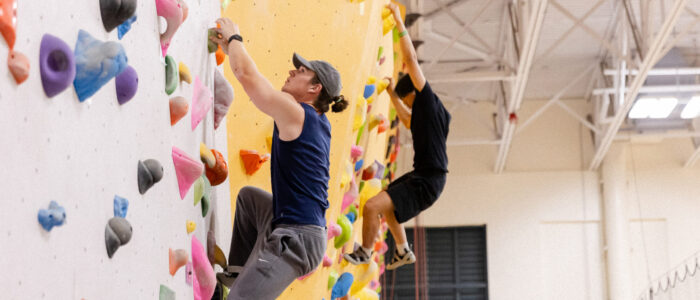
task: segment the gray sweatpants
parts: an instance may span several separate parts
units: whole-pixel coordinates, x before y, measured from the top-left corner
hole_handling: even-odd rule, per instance
[[[247,299],[274,299],[282,293],[296,278],[312,271],[320,264],[326,250],[327,237],[326,228],[314,225],[278,225],[273,228],[271,224],[273,217],[272,195],[264,190],[246,185],[238,192],[228,266],[244,267],[231,287],[228,300]]]

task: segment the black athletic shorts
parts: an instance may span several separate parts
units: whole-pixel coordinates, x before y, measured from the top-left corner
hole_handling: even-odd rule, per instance
[[[394,213],[396,218],[399,223],[404,223],[417,215],[422,211],[428,208],[437,200],[443,189],[445,184],[446,176],[444,172],[425,172],[411,171],[392,182],[388,187],[386,191],[388,193],[395,208]]]

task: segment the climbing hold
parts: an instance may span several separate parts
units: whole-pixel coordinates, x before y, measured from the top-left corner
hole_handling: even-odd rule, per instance
[[[390,83],[388,79],[385,78],[377,82],[377,95],[378,95],[385,91],[388,86]]]
[[[267,135],[266,138],[266,143],[268,150],[270,150],[271,152],[272,144],[272,135]]]
[[[337,236],[342,232],[342,228],[337,224],[333,224],[329,226],[327,235],[327,239],[329,240]]]
[[[356,107],[354,119],[353,124],[353,131],[357,131],[364,123],[366,118],[367,108],[367,102],[364,97],[360,96],[358,96],[356,103]]]
[[[159,295],[159,300],[175,300],[175,292],[169,288],[164,285],[161,284],[160,286]]]
[[[228,173],[228,169],[227,164],[222,154],[214,149],[210,149],[216,159],[216,163],[213,167],[205,166],[206,177],[208,178],[212,186],[218,185],[222,183],[226,180]]]
[[[74,52],[76,65],[76,75],[73,83],[80,102],[82,102],[93,95],[105,84],[110,80],[122,72],[127,66],[127,59],[124,48],[119,44],[115,42],[104,42],[94,39],[90,34],[80,29]]]
[[[126,33],[131,29],[131,25],[137,20],[137,16],[133,14],[133,16],[129,18],[117,27],[118,33],[118,39],[121,40]]]
[[[209,28],[207,31],[207,49],[209,54],[216,52],[218,47],[217,43],[211,40],[210,38],[213,37],[217,36],[217,32],[212,28]]]
[[[203,197],[201,201],[201,209],[203,219],[207,215],[209,207],[209,198],[207,193],[207,197]]]
[[[362,160],[364,159],[362,159],[358,160],[355,164],[355,169],[354,171],[356,172],[360,170],[362,166],[364,161]]]
[[[346,272],[341,274],[336,283],[334,284],[331,295],[331,299],[334,299],[345,296],[349,291],[353,281],[354,281],[354,276],[350,273]]]
[[[145,192],[155,184],[161,180],[163,175],[163,167],[157,160],[153,159],[147,159],[147,160],[138,162],[137,173],[139,191],[142,196]]]
[[[374,84],[367,84],[365,87],[363,95],[364,98],[367,99],[371,97],[374,93],[376,89],[376,85]]]
[[[205,163],[207,167],[214,167],[215,163],[216,163],[216,159],[212,151],[210,151],[208,147],[203,143],[200,143],[200,158],[204,164]]]
[[[379,300],[379,296],[378,292],[375,291],[369,287],[365,287],[359,291],[352,295],[359,300]]]
[[[172,56],[167,55],[165,58],[165,79],[166,77],[165,86],[165,91],[169,96],[174,92],[177,87],[178,79],[179,78],[178,73],[178,69],[176,66],[176,62]]]
[[[365,168],[362,173],[362,180],[368,180],[374,178],[376,171],[377,173],[377,168],[375,164],[371,164],[371,165]]]
[[[208,179],[205,175],[201,175],[194,183],[194,203],[195,207],[200,201],[205,201],[208,203],[210,195],[211,187],[210,183]]]
[[[161,50],[162,56],[167,55],[167,50],[175,33],[184,21],[187,15],[187,7],[182,0],[156,0],[156,10],[158,16],[165,18],[167,25],[166,31],[160,35]]]
[[[386,242],[382,240],[383,241],[377,241],[379,242],[375,243],[375,250],[379,255],[383,255],[388,250],[388,246]]]
[[[340,186],[342,190],[351,180],[352,174],[353,174],[352,170],[353,166],[350,162],[346,160],[345,163],[345,167],[346,167],[344,171],[341,175]]]
[[[175,168],[181,198],[184,199],[193,182],[199,177],[200,177],[203,171],[203,165],[202,163],[191,158],[183,151],[175,147],[172,147],[172,156]]]
[[[349,214],[353,214],[355,217],[359,216],[357,208],[357,204],[353,205],[350,205],[348,211]]]
[[[211,91],[202,84],[198,77],[195,77],[194,81],[193,92],[192,104],[191,123],[191,129],[194,130],[204,117],[210,109],[212,104],[212,98]]]
[[[370,280],[369,288],[373,290],[376,290],[379,286],[379,282],[376,280],[372,280],[371,282]]]
[[[376,171],[375,172],[375,176],[373,176],[377,179],[382,179],[384,173],[385,167],[384,165],[375,160],[373,164],[375,167]]]
[[[334,286],[337,281],[339,276],[338,274],[335,270],[331,270],[329,276],[327,285],[327,289],[329,290],[334,287]]]
[[[354,223],[357,217],[356,213],[352,212],[350,212],[344,215],[349,219],[350,223]]]
[[[228,264],[226,258],[226,257],[223,251],[218,245],[214,245],[213,264],[216,264],[220,266],[225,269],[226,268]]]
[[[115,28],[126,21],[135,14],[137,6],[137,0],[100,0],[100,8],[103,25],[107,32],[111,32]]]
[[[181,96],[176,96],[178,97],[171,98],[169,102],[170,109],[171,127],[175,124],[182,118],[186,115],[189,107],[187,100]]]
[[[217,130],[223,118],[227,113],[231,104],[234,99],[234,91],[232,87],[221,72],[217,68],[215,72],[214,91],[214,128]]]
[[[363,213],[364,203],[365,205],[366,201],[378,194],[381,190],[381,181],[375,178],[371,178],[373,179],[368,180],[363,189],[359,192],[360,204],[360,215],[364,214]]]
[[[222,10],[225,10],[228,5],[230,4],[231,0],[222,0],[221,2],[221,6]]]
[[[215,53],[215,57],[217,65],[221,65],[223,62],[225,58],[226,54],[225,54],[220,46],[219,45]]]
[[[189,83],[187,84],[191,84],[191,80],[192,82],[190,71],[188,67],[182,62],[181,61],[178,65],[178,69],[179,77],[181,82],[183,81]]]
[[[387,57],[383,56],[379,59],[379,64],[380,66],[383,65],[384,61],[385,63],[386,58]]]
[[[362,156],[363,152],[364,151],[362,146],[354,145],[352,145],[351,148],[351,157],[354,161],[355,160],[361,156]]]
[[[376,277],[379,268],[377,264],[374,260],[370,260],[369,264],[363,264],[358,267],[356,271],[355,278],[350,288],[350,295],[353,296],[361,290],[368,285],[371,280]]]
[[[127,66],[122,73],[118,75],[115,79],[116,90],[118,103],[121,105],[127,102],[133,98],[138,88],[138,76],[134,68],[130,66]]]
[[[16,37],[15,33],[17,16],[17,0],[0,0],[0,32],[6,41],[10,49],[13,49]]]
[[[188,220],[186,222],[186,229],[188,234],[192,233],[196,228],[196,223],[194,221]]]
[[[358,195],[358,188],[356,183],[354,179],[350,182],[350,186],[347,192],[344,194],[342,203],[341,207],[341,211],[345,211],[346,208],[357,199]]]
[[[388,130],[389,126],[389,123],[387,119],[386,118],[382,118],[384,119],[381,119],[379,124],[378,127],[378,134],[380,134]]]
[[[129,204],[128,200],[117,195],[115,195],[113,200],[114,212],[114,216],[116,217],[125,218],[127,213]]]
[[[173,251],[170,247],[168,251],[169,259],[169,271],[172,276],[174,276],[178,269],[188,263],[188,255],[187,251],[182,249],[178,249]]]
[[[341,214],[337,219],[337,223],[341,228],[341,233],[334,238],[334,245],[336,249],[340,248],[344,244],[350,240],[352,233],[352,224],[346,216]]]
[[[256,171],[260,169],[261,165],[269,159],[271,155],[267,154],[261,156],[257,151],[253,150],[240,150],[239,154],[246,170],[246,175],[253,175]]]
[[[382,55],[384,51],[384,47],[382,46],[381,45],[378,49],[377,60],[379,60]]]
[[[192,262],[188,262],[185,267],[186,269],[185,277],[186,281],[187,284],[191,286],[193,283],[193,275],[192,266]]]
[[[10,50],[8,57],[8,65],[9,69],[15,80],[18,85],[24,82],[28,78],[30,69],[29,60],[25,55],[17,51]]]
[[[204,249],[202,245],[193,234],[191,242],[192,261],[195,280],[195,288],[194,290],[195,298],[204,299],[211,299],[216,285],[216,280],[214,272],[208,260]]]
[[[118,217],[112,217],[108,222],[105,228],[105,239],[107,252],[109,258],[113,258],[112,257],[119,247],[124,245],[130,241],[132,234],[132,228],[130,224],[126,219]]]
[[[332,265],[332,259],[326,254],[323,259],[322,263],[323,267],[328,267]]]
[[[38,220],[41,225],[46,231],[50,231],[55,226],[60,226],[64,224],[66,217],[65,210],[62,206],[58,205],[56,201],[51,201],[49,205],[48,209],[40,209],[38,213]]]
[[[45,94],[50,98],[56,95],[67,88],[70,83],[74,80],[76,73],[76,69],[74,55],[72,49],[63,41],[57,37],[49,34],[44,34],[40,46],[40,61],[39,61],[42,84]]]
[[[386,123],[387,121],[386,117],[383,114],[379,113],[381,114],[373,115],[370,117],[369,128],[370,131],[376,127],[383,123]],[[386,126],[389,124],[386,124],[384,130],[386,130]]]
[[[393,29],[396,25],[396,23],[393,17],[391,16],[386,16],[388,17],[383,17],[382,27],[383,31],[383,35],[385,35]]]

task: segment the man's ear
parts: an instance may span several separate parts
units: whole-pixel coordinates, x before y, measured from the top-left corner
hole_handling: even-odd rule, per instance
[[[320,84],[312,84],[309,89],[309,92],[314,93],[318,93],[319,95],[322,89],[322,85]]]

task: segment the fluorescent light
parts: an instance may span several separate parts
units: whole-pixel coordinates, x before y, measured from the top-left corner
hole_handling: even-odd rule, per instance
[[[664,97],[662,98],[641,98],[636,101],[629,113],[628,117],[632,119],[655,118],[653,119],[667,118],[674,109],[678,101],[676,98],[670,97]]]
[[[655,108],[656,98],[639,98],[635,103],[629,113],[628,117],[632,119],[640,119],[647,118],[650,114]]]
[[[649,114],[649,118],[659,119],[662,118],[667,118],[671,113],[674,109],[678,101],[678,98],[668,97],[663,97],[665,98],[660,98],[656,101],[655,105],[655,109]]]
[[[695,96],[690,99],[690,100],[685,106],[685,107],[681,113],[681,118],[684,119],[689,119],[696,118],[700,112],[700,96]]]

